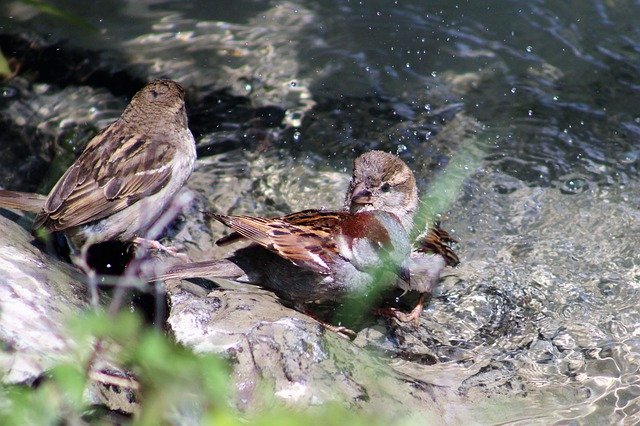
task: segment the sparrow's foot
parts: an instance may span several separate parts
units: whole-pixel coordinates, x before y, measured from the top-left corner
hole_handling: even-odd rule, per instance
[[[356,336],[357,338],[357,333],[354,331],[346,327],[342,326],[335,326],[327,323],[321,322],[320,323],[321,325],[327,329],[334,332],[340,336],[348,339],[351,340],[355,339]]]
[[[420,317],[424,308],[424,303],[426,296],[423,292],[420,296],[416,305],[410,312],[406,313],[396,309],[392,308],[382,308],[377,310],[377,314],[387,317],[394,318],[401,322],[410,322],[417,326],[419,322]]]
[[[357,336],[356,332],[346,327],[342,326],[335,326],[326,322],[321,319],[314,313],[307,309],[302,309],[303,312],[310,317],[318,322],[322,326],[326,329],[334,332],[340,336],[348,339],[353,340]]]
[[[183,253],[179,253],[175,247],[169,247],[165,246],[156,240],[152,240],[139,237],[136,237],[133,241],[134,244],[144,246],[150,249],[153,249],[159,251],[164,252],[181,260],[184,262],[189,262],[190,260],[188,256]]]

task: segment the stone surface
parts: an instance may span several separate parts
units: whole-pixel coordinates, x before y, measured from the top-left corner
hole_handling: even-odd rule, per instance
[[[222,280],[210,291],[205,289],[207,283],[172,280],[167,285],[171,312],[168,321],[169,330],[179,342],[193,348],[197,352],[214,352],[232,360],[234,378],[236,383],[236,403],[243,408],[251,408],[260,397],[260,384],[266,382],[276,396],[290,403],[313,405],[336,401],[375,412],[383,407],[386,416],[414,413],[441,419],[451,419],[459,414],[447,410],[446,406],[457,399],[452,387],[429,383],[428,366],[421,379],[417,379],[390,367],[388,359],[380,353],[369,351],[325,328],[309,317],[285,307],[272,293],[253,286],[243,286]],[[434,377],[441,375],[435,367]]]
[[[0,226],[3,235],[0,239],[0,339],[2,346],[0,367],[4,382],[17,383],[29,383],[34,381],[52,364],[63,359],[71,353],[75,343],[64,333],[64,323],[71,315],[76,314],[87,306],[85,285],[75,279],[73,269],[69,266],[43,253],[31,243],[32,239],[30,233],[6,217],[0,215]]]

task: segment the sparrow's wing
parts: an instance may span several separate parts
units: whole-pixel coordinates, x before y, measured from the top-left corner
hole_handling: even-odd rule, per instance
[[[127,132],[125,123],[119,120],[92,139],[83,153],[63,175],[50,193],[42,211],[36,218],[34,229],[45,227],[52,231],[58,231],[104,218],[120,211],[144,197],[154,194],[166,185],[171,175],[171,162],[176,153],[175,145],[167,144],[163,138],[151,138],[147,135]]]
[[[219,246],[222,246],[234,243],[240,241],[246,241],[247,239],[239,233],[237,232],[233,232],[216,240],[215,244]]]
[[[448,266],[455,266],[459,264],[459,259],[455,251],[451,248],[449,244],[457,242],[455,239],[450,236],[448,232],[440,228],[438,224],[436,224],[428,231],[427,235],[420,237],[416,242],[417,250],[421,252],[438,254],[442,256]]]
[[[329,274],[331,270],[329,264],[338,253],[332,236],[339,225],[340,215],[332,215],[333,220],[324,214],[327,212],[315,211],[319,216],[318,220],[321,225],[316,228],[309,216],[306,220],[307,225],[295,225],[286,221],[282,218],[264,218],[244,216],[229,216],[213,214],[212,217],[223,223],[244,237],[278,254],[298,266],[323,274]],[[333,227],[329,224],[333,223]]]
[[[309,209],[279,217],[275,217],[271,219],[279,219],[290,224],[298,226],[310,226],[317,229],[321,229],[328,234],[335,228],[336,224],[342,221],[348,214],[347,212],[315,210]],[[233,232],[215,241],[216,245],[223,246],[247,239],[237,232]]]

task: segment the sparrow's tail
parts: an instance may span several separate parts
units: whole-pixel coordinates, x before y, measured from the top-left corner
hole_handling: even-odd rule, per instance
[[[218,260],[212,260],[197,262],[184,263],[173,265],[163,272],[150,277],[147,281],[156,281],[170,279],[208,278],[216,278],[235,279],[245,275],[244,271],[234,263],[226,259],[220,259]]]
[[[29,212],[37,213],[41,211],[47,198],[46,196],[34,193],[19,192],[0,189],[0,208],[16,209]]]
[[[441,255],[445,260],[447,265],[451,266],[455,266],[459,264],[459,259],[453,248],[449,245],[458,242],[452,237],[436,223],[429,231],[426,235],[420,236],[416,242],[418,252],[435,253]]]

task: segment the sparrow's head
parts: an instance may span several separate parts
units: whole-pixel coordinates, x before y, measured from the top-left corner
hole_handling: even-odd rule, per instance
[[[380,151],[369,151],[356,158],[354,162],[354,170],[345,201],[345,208],[353,213],[362,211],[375,210],[387,211],[396,215],[409,232],[412,226],[413,217],[418,205],[418,196],[416,184],[413,173],[405,163],[397,156]]]
[[[174,81],[170,80],[156,80],[149,83],[136,93],[123,113],[121,118],[128,122],[146,123],[150,126],[156,127],[161,124],[175,122],[179,125],[187,126],[187,120],[184,99],[185,92],[181,85]]]

